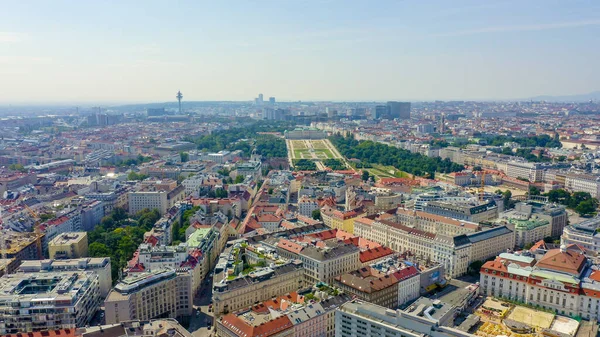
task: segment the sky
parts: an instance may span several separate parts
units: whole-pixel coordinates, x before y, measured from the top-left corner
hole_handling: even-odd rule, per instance
[[[248,1],[122,1],[0,0],[0,103],[21,104],[54,103],[161,102],[175,100],[176,91],[181,90],[185,100],[252,100],[259,93],[285,101],[310,100],[384,101],[389,100],[468,100],[518,99],[544,95],[572,95],[600,90],[600,1],[509,0],[463,1],[456,0],[396,1],[304,1],[300,0]]]

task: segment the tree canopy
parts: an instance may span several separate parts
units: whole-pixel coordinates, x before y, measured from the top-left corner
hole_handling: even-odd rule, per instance
[[[339,151],[343,155],[347,158],[355,158],[361,161],[395,167],[397,169],[419,176],[425,176],[434,177],[436,172],[448,173],[462,171],[464,166],[452,162],[448,159],[434,158],[425,156],[402,149],[384,144],[371,141],[359,141],[355,139],[350,135],[345,137],[338,134],[330,137],[331,142]]]
[[[126,264],[142,241],[144,233],[150,230],[154,224],[160,217],[159,211],[155,209],[153,210],[145,209],[136,214],[133,219],[128,217],[126,211],[120,208],[115,208],[110,215],[106,216],[102,219],[101,223],[88,233],[90,242],[89,253],[90,257],[111,257],[112,277],[114,282],[118,282],[119,272]]]

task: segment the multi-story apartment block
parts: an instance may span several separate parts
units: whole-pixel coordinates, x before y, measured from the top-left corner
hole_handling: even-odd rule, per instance
[[[501,223],[512,229],[515,234],[515,245],[518,247],[523,247],[528,244],[532,244],[547,237],[551,236],[552,231],[549,221],[542,219],[533,218],[529,219],[524,219],[510,218],[501,221]]]
[[[314,284],[321,281],[331,284],[336,276],[352,271],[360,267],[360,249],[353,244],[333,242],[329,243],[323,247],[319,247],[308,244],[301,244],[285,239],[281,239],[277,244],[277,251],[282,256],[293,259],[299,259],[304,264],[306,282],[309,284]]]
[[[193,297],[190,274],[184,273],[180,274],[174,269],[159,269],[148,272],[133,273],[119,282],[109,294],[104,303],[107,324],[113,324],[133,320],[148,320],[156,317],[175,318],[184,322],[190,319],[193,310],[192,303]]]
[[[454,200],[442,200],[429,202],[422,208],[424,212],[458,220],[476,223],[493,219],[498,216],[499,208],[497,202],[493,200],[483,202],[479,202],[472,199],[471,200],[462,202]]]
[[[540,258],[533,257],[533,254],[501,254],[496,260],[487,262],[481,267],[480,282],[482,293],[490,296],[503,297],[520,301],[552,310],[562,315],[573,316],[580,316],[588,320],[600,321],[600,273],[597,266],[588,259],[576,245],[562,245],[560,249],[547,250]]]
[[[329,207],[325,207],[321,209],[321,216],[325,224],[329,227],[335,229],[339,229],[349,233],[354,234],[354,221],[367,215],[366,211],[364,209],[358,208],[354,210],[345,211],[341,211],[333,209]]]
[[[475,232],[481,229],[480,228],[479,224],[474,222],[463,220],[459,220],[449,217],[430,213],[423,211],[413,210],[398,208],[395,214],[399,222],[413,228],[432,233],[450,236]]]
[[[12,231],[5,231],[0,234],[4,237],[2,239],[4,242],[4,247],[0,248],[2,255],[9,259],[15,259],[17,264],[19,264],[24,260],[39,260],[43,258],[43,254],[42,243],[44,235],[30,232],[23,233]]]
[[[365,337],[388,336],[406,336],[415,337],[420,336],[443,337],[473,337],[474,335],[448,326],[448,322],[453,320],[457,313],[456,308],[442,302],[433,302],[424,298],[420,298],[418,303],[413,304],[405,310],[392,310],[370,303],[358,300],[347,302],[337,309],[335,320],[335,337]]]
[[[531,182],[539,182],[543,181],[544,169],[543,165],[539,163],[511,161],[506,164],[506,175],[513,178],[517,178],[526,179]]]
[[[392,275],[387,274],[383,274],[376,270],[369,267],[363,267],[363,268],[335,277],[335,281],[334,285],[347,293],[355,296],[362,300],[389,308],[395,308],[399,305],[398,300],[398,286],[399,280]]]
[[[550,234],[547,236],[553,236],[557,237],[563,234],[563,228],[567,225],[568,215],[564,206],[536,201],[529,201],[517,203],[514,210],[507,211],[499,214],[500,220],[505,219],[534,220],[544,220],[548,222],[550,226]]]
[[[564,228],[563,234],[561,237],[561,243],[568,246],[568,245],[575,244],[583,249],[588,256],[597,256],[600,249],[600,217],[596,217],[591,219],[587,219],[579,223],[568,226]]]
[[[496,227],[488,230],[450,236],[426,231],[388,220],[378,220],[374,218],[361,218],[356,221],[354,226],[356,235],[389,247],[398,252],[409,252],[416,256],[443,264],[446,274],[450,277],[456,277],[466,273],[468,265],[474,261],[482,261],[514,247],[514,232],[504,226]]]
[[[48,252],[48,243],[52,241],[55,237],[63,233],[73,232],[77,230],[76,229],[74,218],[71,218],[65,215],[63,215],[53,219],[49,220],[43,223],[38,227],[40,231],[45,234],[42,240],[42,248],[45,256]]]
[[[105,214],[104,210],[104,206],[102,202],[97,200],[93,200],[88,203],[83,205],[81,211],[82,230],[87,231],[92,231],[96,225],[100,223]]]
[[[255,180],[259,180],[262,176],[262,163],[259,161],[247,161],[249,162],[238,163],[236,164],[235,171],[236,176],[241,176],[245,177],[250,176]]]
[[[0,277],[0,334],[4,335],[13,333],[81,327],[86,325],[92,318],[100,306],[100,300],[99,277],[96,273],[87,271],[18,273]]]
[[[77,271],[90,271],[96,273],[98,276],[100,295],[104,299],[112,287],[111,262],[109,257],[103,257],[101,258],[87,258],[60,260],[31,260],[23,261],[16,271],[18,273],[27,273],[25,274],[36,273],[66,272]]]
[[[49,259],[74,259],[88,256],[88,240],[86,232],[66,232],[58,235],[48,243]]]
[[[131,192],[128,193],[129,207],[129,214],[135,214],[144,209],[158,209],[161,215],[165,214],[167,210],[174,206],[178,202],[183,201],[185,188],[181,185],[168,191],[164,190],[146,190]]]
[[[217,322],[217,332],[219,336],[230,337],[258,337],[305,336],[334,337],[335,331],[335,310],[344,303],[351,300],[350,296],[344,294],[328,297],[313,303],[306,302],[303,296],[293,293],[254,305],[250,309],[224,315]]]
[[[304,216],[308,217],[312,217],[312,212],[319,209],[319,205],[317,201],[315,199],[305,195],[305,196],[300,197],[298,201],[298,213]]]
[[[191,250],[185,242],[177,246],[154,246],[147,244],[140,245],[136,254],[130,263],[129,273],[144,271],[160,270],[165,268],[180,269],[187,269],[192,278],[192,282],[191,286],[194,294],[197,292],[207,272],[204,268],[202,253],[197,249],[191,248]]]
[[[596,198],[600,198],[600,177],[595,175],[585,174],[567,174],[565,180],[565,188],[572,192],[586,192],[590,193],[591,197]]]
[[[292,262],[256,270],[246,275],[230,280],[225,279],[217,281],[213,284],[213,291],[214,311],[217,316],[235,311],[248,306],[252,305],[257,302],[264,301],[280,294],[288,293],[302,288],[304,284],[304,269],[301,261],[292,261]]]

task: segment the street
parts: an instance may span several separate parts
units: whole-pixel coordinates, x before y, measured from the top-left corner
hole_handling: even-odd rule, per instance
[[[213,321],[213,313],[208,311],[212,300],[212,278],[208,277],[203,283],[197,295],[194,299],[194,312],[188,329],[194,337],[198,337],[215,336],[215,325]],[[210,325],[210,331],[208,328]]]

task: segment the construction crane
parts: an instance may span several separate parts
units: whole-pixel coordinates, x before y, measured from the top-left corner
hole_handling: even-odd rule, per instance
[[[479,198],[481,202],[484,200],[484,196],[485,190],[484,192],[485,183],[485,179],[486,173],[485,171],[481,171],[481,184],[479,190]]]
[[[34,219],[34,227],[33,225],[34,231],[35,233],[39,233],[39,228],[40,220],[38,214],[34,211],[28,206],[24,203],[23,204],[25,208],[30,214]]]

